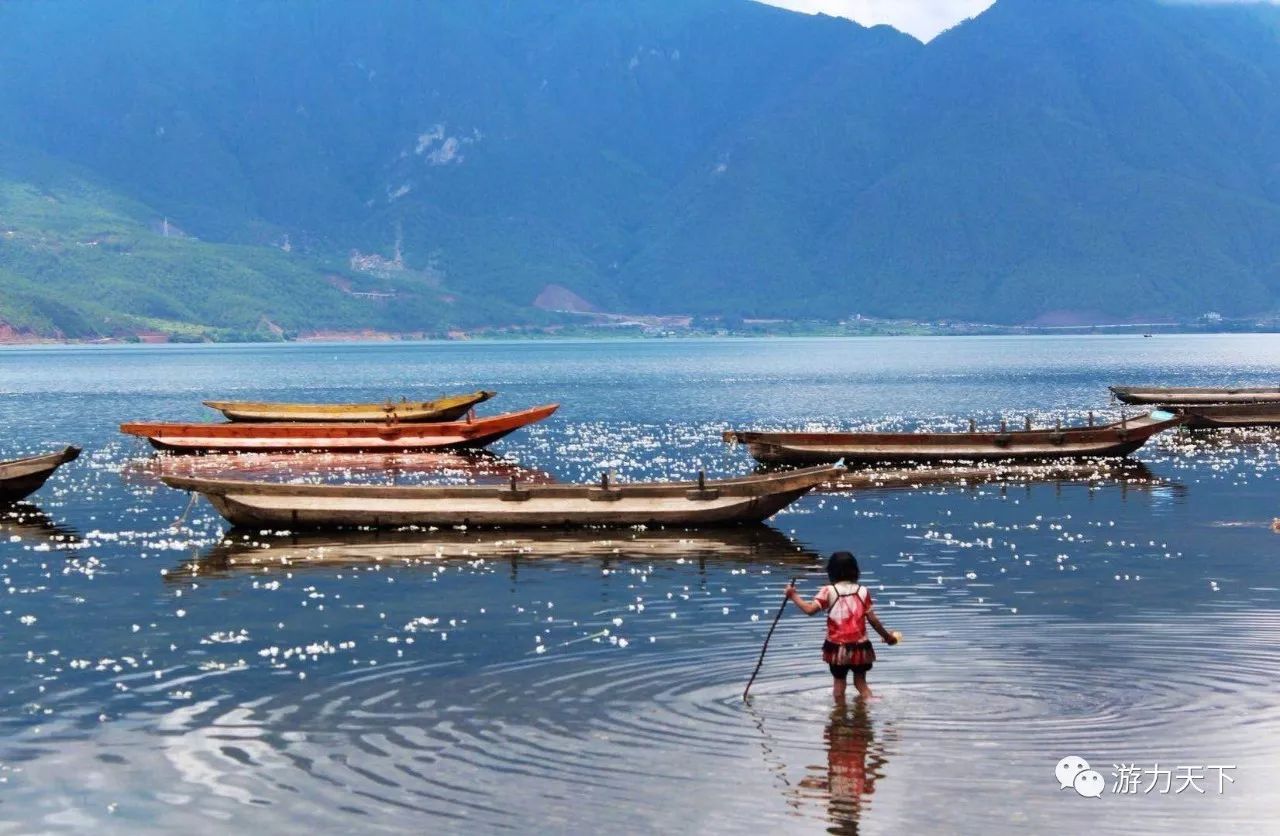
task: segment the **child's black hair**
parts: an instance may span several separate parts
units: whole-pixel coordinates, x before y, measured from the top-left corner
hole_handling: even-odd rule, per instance
[[[860,569],[856,558],[851,552],[845,551],[833,552],[828,561],[827,568],[828,577],[831,583],[846,582],[856,583],[860,576]]]

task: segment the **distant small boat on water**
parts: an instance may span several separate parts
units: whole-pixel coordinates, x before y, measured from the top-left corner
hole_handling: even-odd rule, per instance
[[[1280,402],[1280,387],[1163,387],[1141,386],[1110,386],[1110,390],[1117,399],[1123,403],[1135,405],[1176,406],[1210,404]]]
[[[1042,460],[1084,457],[1121,457],[1135,451],[1154,435],[1185,422],[1183,417],[1159,411],[1101,426],[1008,430],[1004,426],[997,432],[979,432],[972,425],[969,432],[848,433],[766,432],[727,431],[722,436],[727,443],[744,443],[754,458],[764,464],[809,465],[844,460],[850,464],[873,464],[895,462]]]
[[[733,525],[763,521],[819,485],[835,480],[843,471],[843,467],[825,466],[711,481],[611,484],[606,476],[599,485],[521,485],[514,481],[508,486],[413,486],[293,484],[167,476],[162,479],[169,487],[202,493],[225,519],[237,526],[284,529],[440,527],[462,525],[485,528],[670,526],[689,527]]]
[[[77,458],[82,450],[73,446],[67,446],[60,452],[4,461],[0,461],[0,502],[15,502],[24,498],[39,489],[60,466]]]
[[[312,423],[273,422],[261,423],[190,423],[136,422],[121,424],[120,431],[145,438],[157,449],[179,452],[240,452],[339,451],[343,452],[408,451],[482,448],[521,428],[545,419],[556,411],[558,404],[549,404],[524,410],[465,421],[422,423],[378,423],[368,422]]]
[[[395,421],[406,423],[421,422],[443,422],[461,419],[471,408],[494,397],[497,392],[479,390],[471,393],[448,396],[431,401],[411,402],[403,399],[399,402],[330,404],[312,403],[234,401],[204,401],[205,405],[221,412],[231,421],[248,422],[372,422]]]

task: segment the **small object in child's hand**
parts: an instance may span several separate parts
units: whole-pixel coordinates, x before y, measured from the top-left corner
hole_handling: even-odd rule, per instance
[[[901,642],[903,638],[902,632],[897,630],[891,630],[890,635],[895,639],[894,643],[896,644]]]

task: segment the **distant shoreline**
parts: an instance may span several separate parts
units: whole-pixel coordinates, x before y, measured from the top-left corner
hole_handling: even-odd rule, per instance
[[[783,331],[684,331],[672,333],[632,333],[604,332],[588,329],[550,333],[528,332],[482,332],[448,337],[360,332],[329,332],[292,339],[268,340],[221,340],[97,338],[89,339],[33,338],[0,340],[0,350],[40,347],[160,347],[439,344],[527,342],[636,342],[735,339],[798,339],[827,338],[844,339],[884,337],[1111,336],[1145,337],[1247,335],[1280,334],[1280,327],[1242,329],[1193,327],[1188,325],[1156,327],[1148,326],[1109,325],[1080,327],[990,326],[944,329],[846,331],[839,329],[798,329]]]

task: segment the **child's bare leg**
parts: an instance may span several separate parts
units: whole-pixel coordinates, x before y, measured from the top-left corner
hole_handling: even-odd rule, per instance
[[[840,703],[845,703],[847,682],[845,677],[836,677],[833,681],[833,697],[835,702]]]
[[[854,671],[854,685],[860,696],[864,699],[872,697],[872,691],[867,682],[865,671]]]

